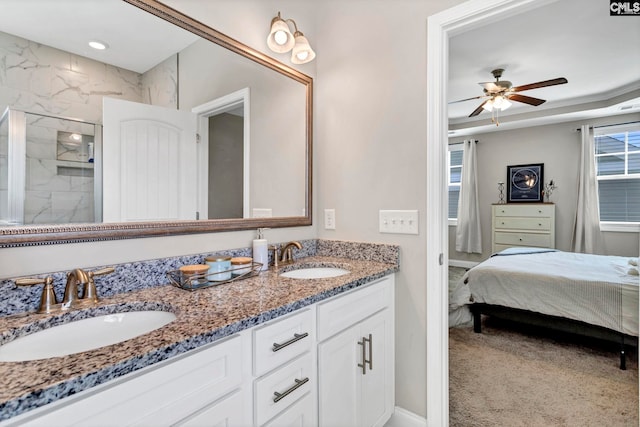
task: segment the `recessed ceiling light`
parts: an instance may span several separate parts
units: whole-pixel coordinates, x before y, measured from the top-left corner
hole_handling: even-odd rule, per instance
[[[101,41],[95,40],[93,40],[88,43],[90,47],[91,47],[97,50],[104,50],[108,48],[109,47],[107,43]]]

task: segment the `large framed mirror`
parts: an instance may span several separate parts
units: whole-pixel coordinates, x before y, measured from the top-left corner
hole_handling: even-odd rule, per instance
[[[39,8],[25,7],[21,0],[8,0],[17,6],[8,5],[0,18],[0,53],[4,58],[0,119],[0,247],[8,247],[253,229],[312,225],[312,78],[155,0],[103,0],[99,2],[42,1]],[[107,43],[107,50],[94,51],[85,46],[89,39]],[[82,41],[82,46],[75,46],[69,40]]]

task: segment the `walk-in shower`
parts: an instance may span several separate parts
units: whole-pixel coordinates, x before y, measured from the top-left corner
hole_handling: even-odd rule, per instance
[[[14,109],[6,109],[0,120],[0,223],[7,225],[102,222],[101,168],[101,125],[78,120],[26,112]]]

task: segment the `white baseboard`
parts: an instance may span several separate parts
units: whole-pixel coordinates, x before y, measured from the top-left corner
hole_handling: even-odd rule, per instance
[[[472,268],[479,264],[479,262],[467,261],[461,260],[457,260],[449,259],[448,265],[451,266],[455,267]]]
[[[426,418],[420,416],[414,413],[404,409],[396,406],[394,412],[389,420],[384,427],[427,427],[427,422]]]

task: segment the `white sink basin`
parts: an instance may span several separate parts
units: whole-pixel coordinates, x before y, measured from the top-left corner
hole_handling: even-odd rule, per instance
[[[310,268],[302,268],[285,272],[280,274],[280,276],[289,278],[300,279],[311,279],[328,278],[341,276],[350,273],[350,271],[342,268],[332,267],[314,267]]]
[[[162,311],[132,311],[99,316],[75,321],[36,332],[16,339],[0,346],[0,362],[11,362],[36,360],[62,356],[83,352],[118,343],[145,334],[161,327],[173,321],[176,317],[173,313]]]

